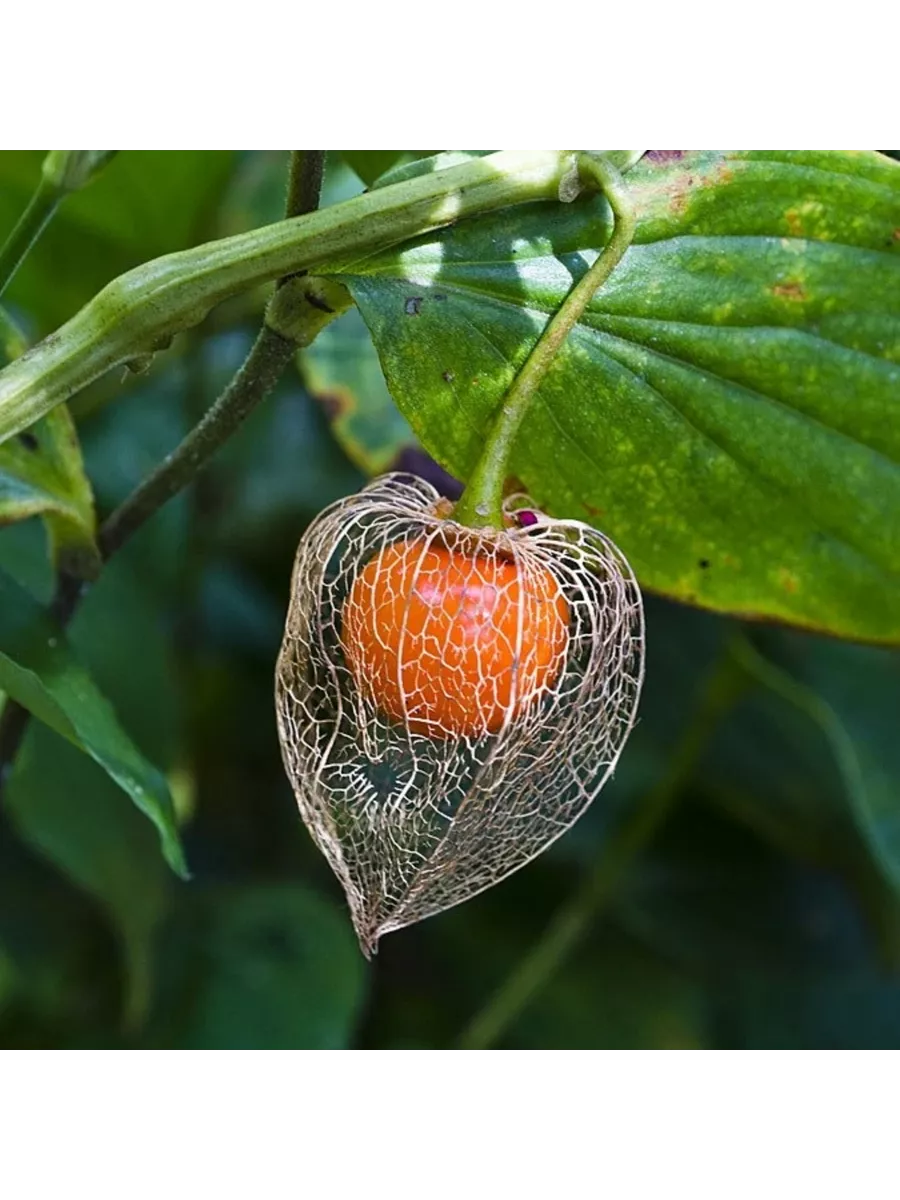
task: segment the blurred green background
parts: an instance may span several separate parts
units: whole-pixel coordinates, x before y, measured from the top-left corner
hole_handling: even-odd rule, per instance
[[[508,1048],[900,1047],[900,657],[889,651],[737,622],[647,596],[649,659],[640,719],[614,779],[585,818],[536,862],[464,906],[386,938],[371,965],[358,953],[339,887],[301,825],[281,763],[273,711],[273,677],[296,542],[313,515],[375,473],[400,464],[440,477],[393,409],[360,318],[353,311],[328,329],[192,488],[161,511],[105,570],[72,625],[72,640],[139,748],[169,776],[194,881],[182,884],[168,871],[152,828],[93,761],[33,721],[0,813],[0,1044],[7,1047],[332,1048],[451,1048],[545,937],[554,915],[574,904],[585,934],[490,1038]],[[53,330],[116,274],[155,255],[279,218],[284,203],[284,153],[125,152],[85,191],[68,200],[3,299],[31,341]],[[73,407],[101,515],[118,503],[202,414],[239,364],[259,325],[266,292],[227,303],[155,361],[147,375],[109,376],[78,397]],[[0,529],[0,565],[44,602],[53,591],[43,529],[36,518]],[[24,208],[40,170],[41,154],[0,153],[0,241]],[[616,834],[648,797],[667,811],[648,843],[632,855]],[[329,159],[325,201],[352,196],[365,186],[349,157]],[[735,687],[709,711],[709,680],[726,674]]]

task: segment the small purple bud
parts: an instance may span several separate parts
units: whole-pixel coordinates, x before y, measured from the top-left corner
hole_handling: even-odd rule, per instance
[[[533,511],[529,510],[521,510],[516,514],[521,527],[529,527],[538,524],[539,519],[537,514]]]

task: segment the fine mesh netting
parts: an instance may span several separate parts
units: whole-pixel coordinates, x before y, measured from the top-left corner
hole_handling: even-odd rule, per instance
[[[304,821],[344,886],[360,942],[368,954],[382,935],[466,900],[527,863],[573,823],[607,781],[634,720],[643,670],[643,619],[639,590],[624,557],[602,534],[578,522],[549,520],[531,510],[519,519],[511,502],[510,528],[475,532],[438,515],[442,502],[433,487],[415,477],[389,474],[323,512],[306,532],[297,551],[288,617],[276,677],[276,701],[283,756]]]

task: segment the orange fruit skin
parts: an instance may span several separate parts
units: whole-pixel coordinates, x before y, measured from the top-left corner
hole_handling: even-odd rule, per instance
[[[432,737],[463,736],[476,737],[499,730],[513,705],[513,719],[556,681],[564,664],[568,642],[569,606],[552,572],[535,564],[526,571],[505,558],[416,541],[391,544],[375,556],[356,577],[342,611],[341,639],[345,658],[357,687],[386,715]]]

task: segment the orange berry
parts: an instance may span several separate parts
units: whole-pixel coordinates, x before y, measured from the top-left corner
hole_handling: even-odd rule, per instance
[[[404,723],[413,731],[437,737],[482,735],[500,730],[512,705],[514,719],[556,682],[564,664],[568,640],[569,606],[552,571],[540,566],[522,567],[495,552],[475,552],[414,540],[389,545],[372,559],[356,577],[343,608],[341,637],[344,655],[357,687],[388,716]]]

